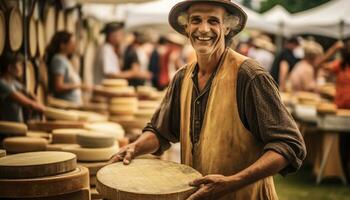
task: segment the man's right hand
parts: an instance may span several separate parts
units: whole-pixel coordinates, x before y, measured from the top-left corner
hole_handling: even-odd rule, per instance
[[[111,163],[123,161],[124,164],[126,165],[130,164],[131,160],[136,156],[135,153],[135,143],[131,143],[131,144],[125,146],[120,149],[119,152],[112,156],[108,163]]]

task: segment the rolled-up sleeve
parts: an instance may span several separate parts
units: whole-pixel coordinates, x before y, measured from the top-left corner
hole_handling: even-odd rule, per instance
[[[160,145],[159,149],[153,155],[161,155],[165,151],[170,148],[171,144],[169,143],[174,143],[179,142],[180,136],[180,96],[181,84],[183,77],[185,68],[181,68],[176,74],[169,85],[165,97],[164,97],[160,106],[156,111],[152,117],[150,122],[146,126],[143,130],[143,132],[150,131],[156,134],[159,141]]]
[[[245,89],[244,102],[245,115],[246,119],[245,119],[250,131],[264,143],[264,152],[271,150],[280,154],[289,161],[289,165],[279,173],[285,175],[296,171],[301,167],[302,163],[306,156],[306,147],[302,136],[294,120],[282,102],[276,85],[271,76],[266,73],[260,73],[250,80],[247,84]]]

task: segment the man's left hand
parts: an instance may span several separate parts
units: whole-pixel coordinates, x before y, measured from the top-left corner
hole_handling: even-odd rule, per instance
[[[203,200],[210,199],[210,200],[219,198],[223,196],[233,189],[228,178],[228,177],[221,175],[208,175],[204,177],[197,179],[190,183],[190,186],[199,187],[199,189],[186,200]]]

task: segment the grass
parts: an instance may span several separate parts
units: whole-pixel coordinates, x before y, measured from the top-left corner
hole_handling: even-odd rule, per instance
[[[275,176],[274,179],[277,192],[280,200],[350,200],[350,186],[344,186],[339,179],[327,179],[323,180],[321,184],[317,186],[314,175],[312,177],[312,171],[310,167],[304,167],[297,172],[298,173],[288,175],[287,177],[283,177],[279,175]]]

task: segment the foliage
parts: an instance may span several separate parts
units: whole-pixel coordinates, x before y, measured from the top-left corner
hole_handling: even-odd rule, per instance
[[[264,0],[261,2],[261,6],[260,11],[261,13],[265,12],[273,7],[278,4],[282,5],[285,9],[286,8],[289,12],[294,13],[306,10],[320,5],[329,1],[331,0]]]

